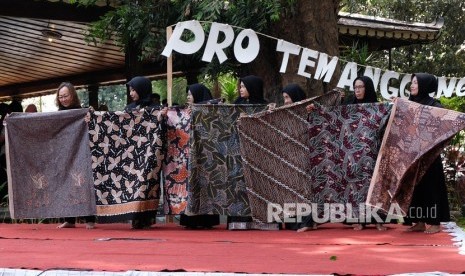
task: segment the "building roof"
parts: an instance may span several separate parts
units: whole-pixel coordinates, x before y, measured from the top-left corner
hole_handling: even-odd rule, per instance
[[[338,26],[340,45],[351,47],[355,41],[361,41],[366,43],[369,47],[370,51],[389,49],[408,45],[430,43],[436,41],[441,34],[441,30],[444,24],[444,19],[440,18],[430,23],[411,23],[403,21],[389,19],[372,16],[368,16],[357,14],[352,14],[340,12],[339,15]]]
[[[39,91],[57,87],[60,82],[72,79],[74,83],[89,84],[107,81],[116,78],[124,78],[125,54],[111,41],[97,45],[85,43],[84,35],[87,24],[66,21],[35,19],[0,16],[0,36],[2,43],[0,47],[0,97],[7,96],[35,94]],[[62,34],[61,38],[56,37],[49,41],[47,35],[52,35]]]

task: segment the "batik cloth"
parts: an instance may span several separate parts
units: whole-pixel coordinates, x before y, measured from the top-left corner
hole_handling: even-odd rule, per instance
[[[96,214],[91,163],[91,157],[88,142],[88,130],[84,118],[88,109],[78,109],[57,112],[35,113],[13,113],[5,119],[6,135],[6,151],[10,215],[16,219],[33,218],[74,217],[92,215]]]
[[[369,104],[357,104],[340,106],[332,108],[321,108],[310,114],[309,119],[310,126],[309,131],[310,138],[309,143],[310,152],[309,159],[309,174],[311,189],[311,202],[318,204],[320,213],[323,209],[323,204],[328,203],[342,204],[345,215],[355,219],[360,219],[362,223],[366,220],[364,211],[367,194],[381,142],[383,132],[392,107],[392,103],[371,103]],[[363,208],[361,213],[359,207]]]
[[[191,152],[189,163],[190,172],[188,189],[189,199],[187,215],[208,214],[215,214],[237,216],[250,216],[250,209],[244,179],[238,133],[236,127],[237,120],[242,113],[250,114],[265,110],[266,105],[194,105],[192,107],[190,146]]]
[[[164,213],[172,215],[183,214],[187,206],[188,197],[187,196],[188,172],[189,141],[190,133],[190,116],[187,110],[174,107],[168,110],[166,123],[167,127],[167,151],[166,156],[163,162],[164,190],[163,188]]]
[[[309,203],[311,192],[309,184],[310,180],[308,173],[308,158],[310,151],[308,144],[308,132],[309,124],[307,120],[308,113],[305,107],[311,103],[319,103],[326,106],[334,106],[340,102],[340,92],[332,92],[327,94],[290,105],[283,106],[270,111],[266,111],[239,118],[238,126],[246,186],[254,220],[262,223],[267,222],[267,212],[268,204],[299,203]],[[283,219],[282,212],[279,218]]]
[[[439,156],[448,140],[465,127],[465,114],[447,109],[423,105],[403,99],[397,99],[387,126],[371,183],[367,200],[368,205],[380,207],[385,212],[391,211],[391,215],[405,216],[411,201],[414,189],[434,160]]]
[[[89,127],[89,135],[92,158],[92,165],[96,195],[98,222],[115,222],[125,220],[134,219],[136,213],[146,213],[155,215],[158,207],[160,195],[160,183],[159,174],[164,154],[163,145],[164,135],[157,118],[159,110],[141,110],[126,112],[92,112]]]

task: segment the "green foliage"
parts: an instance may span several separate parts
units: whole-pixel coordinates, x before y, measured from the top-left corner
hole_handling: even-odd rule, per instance
[[[342,56],[348,61],[356,62],[357,63],[363,65],[368,65],[372,57],[372,55],[368,50],[368,46],[367,44],[361,45],[360,46],[358,42],[351,46],[353,47],[348,48],[341,52],[341,56]]]
[[[458,219],[456,223],[457,223],[457,225],[461,227],[463,229],[465,229],[465,217],[462,217]]]
[[[458,111],[461,112],[465,112],[465,97],[454,97],[448,98],[442,97],[440,100],[442,105],[446,108],[452,110]]]
[[[238,84],[237,77],[231,74],[227,74],[220,76],[219,80],[221,88],[221,97],[225,99],[226,99],[226,103],[232,103],[239,96],[238,91]]]
[[[463,188],[460,187],[463,177],[461,174],[460,170],[463,165],[463,158],[465,158],[465,131],[461,131],[452,138],[444,149],[443,154],[444,169],[446,178],[446,182],[448,189],[450,206],[452,210],[460,211],[465,202],[463,201],[464,197],[461,193]],[[461,97],[456,97],[446,98],[441,98],[441,102],[445,108],[462,112],[465,112],[465,98]]]
[[[126,85],[114,85],[110,86],[99,87],[98,98],[99,105],[103,104],[107,105],[110,111],[122,111],[127,104],[126,96],[127,90]]]
[[[342,11],[351,12],[383,17],[411,22],[429,23],[434,21],[439,17],[443,17],[445,22],[440,36],[437,41],[427,44],[419,44],[403,47],[396,48],[392,50],[392,69],[399,72],[413,73],[416,72],[427,72],[438,76],[457,77],[462,77],[465,66],[465,52],[460,50],[465,40],[465,27],[463,23],[465,20],[465,2],[458,0],[445,0],[439,1],[417,0],[407,0],[399,1],[379,0],[375,1],[365,0],[342,0],[343,6]],[[388,68],[387,61],[384,53],[378,53],[378,59],[384,59],[384,65],[380,68]]]
[[[218,87],[219,91],[218,96],[225,99],[225,103],[232,103],[238,96],[238,78],[234,73],[230,72],[228,73],[224,73],[217,76],[213,76],[206,74],[203,76],[202,81],[212,92],[212,93],[215,98],[215,87]]]
[[[225,23],[245,28],[250,28],[262,33],[269,30],[271,23],[279,20],[282,14],[295,11],[295,0],[264,0],[260,1],[246,0],[231,1],[217,0],[208,1],[186,0],[161,0],[157,1],[149,0],[122,0],[120,5],[103,16],[99,21],[92,23],[88,30],[87,39],[88,43],[102,43],[112,38],[116,39],[115,43],[125,50],[131,49],[139,53],[140,59],[151,58],[160,58],[159,54],[166,43],[166,35],[165,30],[167,26],[173,25],[180,21],[192,20],[218,22]],[[96,0],[73,0],[76,5],[95,5]],[[180,59],[189,60],[190,57],[181,56]],[[224,69],[219,72],[227,72],[230,68]],[[196,55],[197,60],[200,60],[200,55]]]
[[[264,31],[268,29],[271,22],[278,21],[283,8],[293,6],[295,1],[265,0],[260,1],[246,0],[231,1],[217,0],[206,1],[186,0],[179,0],[175,2],[178,8],[182,12],[178,18],[179,21],[192,20],[219,22],[225,23],[246,28],[250,28],[256,31]]]
[[[175,24],[180,21],[192,20],[218,22],[224,23],[245,28],[250,28],[258,32],[268,32],[272,22],[277,22],[281,16],[296,13],[296,0],[263,0],[259,1],[247,0],[230,1],[220,0],[205,1],[191,0],[161,0],[157,1],[149,0],[122,0],[120,5],[106,14],[98,21],[91,24],[86,37],[88,43],[103,43],[110,39],[115,39],[115,43],[125,51],[130,50],[138,54],[139,59],[163,60],[159,55],[166,43],[166,27]],[[201,62],[202,49],[195,54],[187,56],[183,55],[176,56],[176,62],[179,69],[187,72],[193,67],[203,66],[202,75],[208,75],[217,85],[219,76],[232,72],[239,72],[242,65],[232,58],[221,64],[215,59],[208,64]],[[173,87],[173,102],[180,103],[185,103],[184,87]],[[97,0],[74,0],[73,3],[80,5],[95,5]],[[161,95],[166,93],[165,85],[157,85],[157,90],[161,91]],[[224,50],[228,57],[232,56],[230,48]],[[205,29],[208,34],[209,25],[205,24]],[[230,98],[231,92],[227,92],[226,98]],[[235,29],[236,34],[241,30]]]
[[[86,107],[90,106],[89,105],[89,94],[87,90],[88,89],[76,89],[77,94],[79,99],[81,103],[81,106]]]
[[[128,0],[123,0],[121,5],[102,16],[100,20],[91,24],[87,36],[87,41],[95,43],[104,43],[109,39],[114,38],[117,45],[121,47],[124,51],[131,49],[139,53],[141,59],[153,57],[156,52],[158,58],[158,50],[162,48],[166,41],[166,27],[176,22],[177,15],[171,0],[161,0],[157,1],[147,0],[140,0],[136,1]],[[93,5],[96,1],[88,0],[75,0],[76,3],[82,5]]]
[[[186,102],[187,98],[186,89],[187,85],[187,81],[183,78],[174,78],[173,80],[172,93],[172,103],[180,105],[184,105]],[[161,96],[161,100],[163,100],[167,99],[167,81],[165,80],[160,80],[152,82],[153,92],[158,94]]]

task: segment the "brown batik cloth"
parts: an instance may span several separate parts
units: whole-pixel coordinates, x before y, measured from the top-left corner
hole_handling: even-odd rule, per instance
[[[404,217],[410,204],[414,188],[431,164],[440,154],[448,140],[458,132],[465,128],[465,114],[451,110],[423,105],[403,99],[397,99],[388,123],[376,164],[375,170],[371,182],[367,200],[367,204],[373,206],[379,206],[387,213],[397,203]]]
[[[70,217],[94,215],[96,212],[91,163],[91,156],[88,144],[88,130],[84,118],[88,109],[77,109],[57,112],[35,113],[13,113],[5,119],[6,125],[6,151],[9,193],[9,205],[12,218],[20,219],[25,218],[43,218]]]
[[[254,220],[262,223],[267,222],[266,212],[268,203],[290,203],[294,202],[309,203],[309,197],[311,193],[309,189],[308,162],[309,151],[308,142],[308,129],[309,125],[307,119],[308,113],[305,107],[312,102],[327,106],[337,105],[340,101],[340,92],[331,92],[324,95],[293,104],[280,107],[270,111],[266,111],[240,118],[238,128],[241,144],[241,150],[248,195]]]

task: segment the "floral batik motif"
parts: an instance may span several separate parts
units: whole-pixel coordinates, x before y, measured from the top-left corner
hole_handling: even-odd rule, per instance
[[[189,162],[190,173],[188,190],[189,196],[188,215],[205,214],[215,214],[237,216],[250,216],[250,209],[244,179],[238,133],[236,127],[236,123],[241,113],[250,114],[265,110],[266,105],[193,105],[192,109],[190,145],[191,151]]]
[[[314,112],[310,113],[309,120],[310,125],[309,130],[309,175],[312,194],[311,201],[321,207],[326,203],[337,203],[352,209],[354,218],[359,218],[359,207],[364,206],[370,182],[381,142],[383,129],[390,113],[392,105],[388,103],[373,103],[371,104],[361,104],[347,105],[330,108],[319,108]]]
[[[159,173],[161,168],[161,163],[164,157],[163,144],[164,134],[161,130],[157,117],[159,110],[142,110],[129,112],[92,112],[89,127],[89,135],[92,158],[92,164],[94,180],[94,186],[96,190],[97,212],[99,222],[114,222],[123,220],[134,219],[134,214],[144,212],[151,213],[155,216],[159,201],[160,185]]]
[[[465,114],[447,109],[423,105],[403,99],[397,99],[387,126],[383,141],[377,161],[367,200],[368,205],[377,206],[386,212],[390,211],[399,215],[406,215],[415,187],[435,159],[439,156],[448,140],[465,127]]]
[[[190,125],[190,116],[187,109],[174,108],[170,108],[167,113],[167,119],[166,123],[167,127],[167,150],[162,169],[164,177],[164,188],[163,192],[164,196],[164,213],[173,215],[185,213],[184,212],[187,206],[188,161],[189,149]]]

